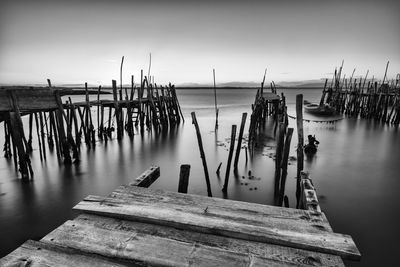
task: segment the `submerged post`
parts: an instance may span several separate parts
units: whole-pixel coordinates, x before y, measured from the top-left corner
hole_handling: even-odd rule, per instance
[[[296,194],[296,198],[297,202],[296,207],[298,208],[300,196],[300,174],[304,167],[304,158],[303,149],[304,143],[303,122],[303,96],[302,94],[298,94],[297,96],[296,94],[296,109],[297,129],[298,135],[297,156],[297,173]]]
[[[227,192],[228,183],[229,181],[230,169],[233,153],[235,141],[236,134],[236,130],[237,126],[236,125],[232,125],[231,136],[231,141],[229,153],[228,158],[227,166],[226,170],[225,177],[224,185],[222,190],[223,192]]]
[[[179,179],[178,192],[181,193],[187,193],[188,185],[189,181],[190,169],[190,165],[186,164],[184,164],[180,166],[180,172]]]
[[[288,128],[287,134],[286,135],[283,153],[282,162],[281,166],[282,168],[280,183],[280,185],[279,206],[282,206],[284,199],[285,187],[287,175],[287,171],[288,161],[290,149],[291,140],[294,128]]]
[[[211,197],[212,197],[211,187],[210,183],[209,176],[206,159],[205,154],[203,149],[203,145],[201,135],[197,121],[196,117],[195,112],[191,112],[192,122],[195,126],[198,143],[199,148],[203,166],[205,176],[207,187],[208,196]]]
[[[216,117],[215,130],[218,129],[218,113],[217,102],[216,89],[215,74],[215,69],[213,69],[213,77],[214,87],[214,91],[215,107]]]
[[[241,146],[243,135],[245,125],[247,116],[247,113],[243,113],[242,116],[242,118],[240,130],[239,134],[237,147],[235,156],[234,165],[234,169],[236,170],[237,168],[239,157],[241,149]]]
[[[279,128],[277,144],[276,150],[275,171],[275,178],[274,176],[275,184],[274,193],[275,203],[278,204],[279,190],[280,181],[281,175],[281,169],[282,157],[284,142],[285,131],[285,127],[284,123],[280,122],[279,124]]]

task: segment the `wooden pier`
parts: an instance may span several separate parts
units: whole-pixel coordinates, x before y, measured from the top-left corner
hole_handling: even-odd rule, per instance
[[[335,70],[334,75],[328,86],[328,79],[326,79],[320,102],[320,106],[327,105],[334,108],[337,114],[344,114],[350,117],[370,119],[396,125],[400,124],[400,74],[397,75],[395,80],[386,81],[386,72],[383,80],[380,82],[372,80],[367,81],[368,71],[365,78],[355,79],[351,76],[349,80],[341,77],[342,73],[342,66],[339,70]]]
[[[333,232],[325,215],[316,205],[317,199],[312,197],[314,190],[308,177],[303,177],[303,210],[278,207],[193,195],[151,189],[147,188],[160,174],[160,167],[151,167],[132,184],[119,187],[107,197],[97,196],[88,196],[73,208],[82,213],[74,219],[66,222],[38,241],[29,240],[0,260],[1,266],[173,266],[344,266],[342,259],[360,260],[360,253],[350,236]]]
[[[36,124],[37,141],[41,160],[46,160],[47,152],[55,149],[58,157],[68,164],[73,161],[78,162],[82,136],[88,148],[95,146],[96,138],[106,141],[111,138],[116,127],[117,138],[121,139],[125,130],[131,138],[134,134],[134,129],[138,129],[142,133],[146,130],[160,130],[175,126],[184,120],[174,86],[170,84],[166,87],[149,84],[145,76],[138,88],[132,83],[129,96],[127,90],[117,89],[116,81],[112,81],[113,100],[100,100],[101,87],[97,88],[97,100],[89,100],[89,90],[86,83],[85,87],[86,101],[73,103],[70,98],[63,104],[61,94],[71,93],[71,90],[53,88],[48,79],[49,88],[8,88],[0,89],[0,122],[4,122],[4,156],[14,160],[15,169],[20,171],[23,182],[33,178],[33,171],[30,160],[30,154],[33,150],[32,145],[34,124]],[[28,132],[25,128],[22,116],[29,116]],[[92,111],[97,107],[97,118]]]

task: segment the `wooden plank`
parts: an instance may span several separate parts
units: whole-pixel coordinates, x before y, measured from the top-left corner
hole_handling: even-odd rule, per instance
[[[153,265],[162,265],[185,266],[189,265],[202,266],[343,266],[342,262],[339,257],[307,251],[243,240],[176,229],[175,228],[90,215],[84,214],[72,221],[67,222],[42,239],[42,241],[61,246],[69,247],[81,250],[85,252],[111,257],[115,257],[125,260],[141,261],[146,264]]]
[[[0,266],[27,266],[31,267],[52,266],[68,267],[85,266],[107,267],[110,266],[127,266],[128,262],[119,261],[97,255],[89,254],[73,249],[36,241],[28,240],[17,249],[6,256],[0,259]],[[134,265],[131,262],[129,266]]]
[[[215,201],[216,205],[207,205],[213,203],[204,197],[140,188],[122,186],[107,197],[89,196],[73,208],[74,209],[96,214],[174,227],[182,229],[233,237],[254,241],[263,242],[328,253],[356,260],[360,259],[360,254],[351,237],[347,235],[331,233],[320,220],[315,221],[311,218],[322,217],[323,213],[303,211],[252,204],[250,208],[244,209],[238,208],[246,206],[234,201],[226,200]]]
[[[160,167],[158,166],[151,166],[151,167],[136,178],[134,182],[130,183],[130,186],[146,187],[146,188],[150,186],[153,182],[159,178],[160,174]]]

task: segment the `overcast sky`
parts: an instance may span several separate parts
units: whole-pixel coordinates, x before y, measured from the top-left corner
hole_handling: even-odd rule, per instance
[[[212,83],[212,69],[216,68],[217,82],[240,81],[261,81],[264,68],[268,68],[268,78],[276,81],[312,79],[331,77],[331,72],[345,59],[344,69],[348,76],[355,67],[357,75],[364,75],[369,68],[371,74],[382,78],[386,63],[389,59],[389,77],[394,77],[400,70],[400,1],[385,0],[331,1],[314,0],[290,1],[142,1],[97,1],[93,0],[69,1],[50,0],[22,1],[15,0],[7,1],[0,0],[0,83],[44,83],[49,77],[54,84],[87,82],[97,84],[109,85],[112,79],[119,79],[119,68],[121,57],[125,56],[124,79],[127,83],[131,74],[138,76],[142,67],[147,74],[149,53],[153,54],[151,71],[155,76],[156,82],[163,83],[170,81],[177,84],[187,82]]]

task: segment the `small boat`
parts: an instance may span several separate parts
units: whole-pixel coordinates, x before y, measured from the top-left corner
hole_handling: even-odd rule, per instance
[[[312,155],[316,153],[317,151],[317,146],[309,144],[308,144],[304,146],[304,153],[308,155]]]
[[[304,108],[305,112],[315,115],[324,116],[330,116],[334,114],[335,112],[334,108],[327,104],[321,105],[320,105],[313,103],[308,102],[310,101],[304,100]]]

